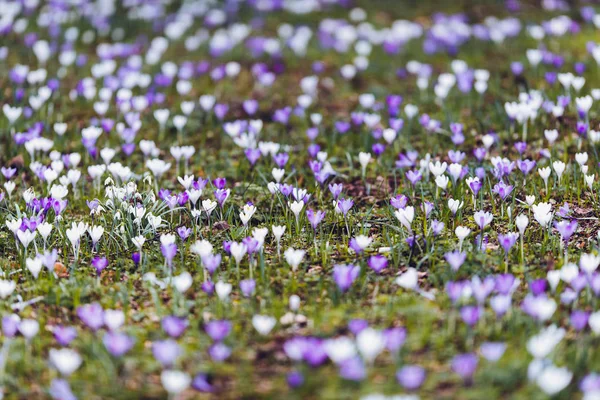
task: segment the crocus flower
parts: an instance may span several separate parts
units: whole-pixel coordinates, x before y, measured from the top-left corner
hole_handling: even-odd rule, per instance
[[[487,360],[491,362],[496,362],[501,358],[505,351],[507,347],[505,343],[499,342],[485,342],[480,346],[480,351],[483,357]]]
[[[510,232],[504,235],[498,235],[498,239],[499,243],[502,247],[504,250],[507,256],[510,250],[515,244],[519,236],[519,234],[514,232]]]
[[[63,379],[53,379],[51,383],[49,392],[53,399],[58,400],[77,400],[77,397],[73,393],[68,382]]]
[[[309,209],[306,211],[306,215],[309,222],[315,232],[318,226],[321,223],[325,217],[325,211],[318,211],[320,210],[314,211],[313,209]]]
[[[94,331],[98,330],[104,323],[104,312],[102,308],[99,303],[92,303],[81,306],[77,308],[77,315],[87,327]]]
[[[244,297],[250,297],[254,293],[256,285],[256,282],[252,279],[248,279],[240,281],[240,288]]]
[[[451,364],[452,370],[460,376],[466,383],[470,382],[475,371],[477,367],[478,362],[477,355],[470,353],[460,354],[454,357]]]
[[[337,203],[337,207],[343,215],[345,217],[350,209],[351,209],[354,203],[352,199],[339,199]]]
[[[304,377],[301,372],[297,371],[293,371],[289,373],[288,372],[286,379],[287,383],[290,388],[296,388],[300,386],[304,383]]]
[[[474,220],[478,227],[482,230],[484,230],[487,225],[493,220],[493,217],[491,213],[483,211],[477,211],[474,215]]]
[[[101,272],[108,266],[108,260],[104,257],[95,257],[92,261],[92,265],[96,270],[97,275],[100,276]]]
[[[225,339],[229,334],[231,332],[232,326],[231,322],[224,320],[215,320],[209,322],[205,325],[205,329],[206,333],[210,336],[213,341],[221,341]]]
[[[73,327],[57,326],[53,328],[53,333],[56,340],[61,346],[68,346],[77,336],[77,330]]]
[[[448,263],[452,269],[453,271],[457,271],[464,262],[466,259],[467,254],[465,252],[459,251],[454,251],[452,252],[448,252],[444,254],[445,259]]]
[[[227,346],[221,342],[217,342],[210,347],[208,351],[210,356],[213,361],[218,362],[222,362],[226,360],[231,354],[231,349]]]
[[[366,376],[366,369],[364,364],[362,360],[358,357],[354,357],[347,360],[343,362],[340,366],[340,376],[344,379],[354,381],[359,381],[363,380]]]
[[[206,393],[210,393],[214,391],[214,390],[213,386],[209,383],[209,379],[207,375],[202,373],[200,373],[195,376],[192,382],[192,387],[196,390],[200,392]]]
[[[167,316],[162,319],[161,324],[164,331],[170,336],[174,338],[180,337],[188,326],[188,321],[183,318],[175,316]]]
[[[411,391],[419,388],[423,383],[426,377],[426,372],[422,367],[415,365],[406,365],[399,370],[396,374],[396,378],[399,384],[407,390]]]
[[[339,264],[334,266],[333,271],[333,277],[336,284],[341,292],[345,292],[349,290],[351,286],[360,273],[360,268],[361,267],[349,264]]]
[[[465,306],[461,308],[460,313],[463,320],[466,324],[470,326],[474,326],[478,321],[480,317],[481,313],[480,307],[476,306]]]
[[[567,221],[563,220],[559,222],[554,222],[554,227],[556,228],[565,244],[570,240],[570,238],[577,229],[578,223],[576,220]]]
[[[370,268],[378,274],[386,268],[388,264],[388,261],[386,257],[382,255],[373,255],[368,259],[367,263],[369,267]]]
[[[152,344],[152,352],[156,360],[160,362],[163,367],[169,367],[173,365],[182,352],[181,348],[174,339],[165,339],[167,340],[157,341]]]
[[[104,335],[103,340],[104,345],[110,354],[116,357],[121,357],[126,353],[133,347],[134,343],[133,338],[124,333],[118,332],[109,332]]]

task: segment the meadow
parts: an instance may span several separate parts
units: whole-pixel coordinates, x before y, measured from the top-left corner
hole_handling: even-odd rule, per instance
[[[336,399],[389,400],[442,399],[600,399],[600,206],[598,174],[600,166],[600,8],[592,2],[553,0],[412,1],[360,0],[112,0],[78,1],[0,0],[0,399]]]

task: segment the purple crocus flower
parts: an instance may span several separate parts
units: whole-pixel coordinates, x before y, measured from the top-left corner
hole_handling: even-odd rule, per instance
[[[104,319],[104,313],[103,309],[99,303],[95,302],[93,303],[84,305],[77,308],[77,315],[86,326],[92,330],[95,331],[102,327]]]
[[[134,339],[126,334],[119,332],[107,332],[103,338],[103,342],[106,348],[110,354],[116,357],[120,357],[127,353],[134,345]]]
[[[563,220],[559,222],[554,221],[554,227],[556,228],[565,244],[570,240],[570,238],[575,232],[579,223],[575,220],[567,221]]]
[[[522,75],[524,68],[523,64],[519,62],[512,62],[511,65],[511,70],[513,74],[517,76]]]
[[[318,225],[322,222],[325,217],[326,212],[325,211],[321,211],[319,210],[315,211],[311,208],[306,211],[306,216],[314,231],[316,231]]]
[[[406,365],[399,370],[396,374],[396,378],[399,384],[405,389],[411,391],[418,389],[423,383],[426,377],[426,373],[423,367],[415,365]]]
[[[467,254],[465,253],[467,252],[456,251],[452,251],[454,252],[449,252],[445,253],[444,257],[445,259],[451,267],[453,271],[458,271],[458,270],[462,265],[466,259]]]
[[[291,116],[292,110],[292,108],[288,106],[289,107],[283,107],[285,108],[275,110],[274,114],[273,115],[273,121],[276,122],[280,123],[283,125],[287,125]]]
[[[176,243],[168,243],[166,244],[161,244],[160,248],[161,248],[162,255],[165,257],[167,264],[171,269],[172,265],[172,262],[177,252],[177,247]]]
[[[168,195],[164,200],[165,204],[166,203],[170,210],[172,210],[176,207],[178,203],[178,199],[177,195]]]
[[[431,220],[431,229],[433,236],[439,236],[442,232],[444,230],[445,224],[442,222],[437,220],[433,220],[432,222]]]
[[[413,186],[415,186],[417,182],[418,182],[422,179],[422,175],[420,171],[416,170],[408,170],[405,175],[406,177]]]
[[[216,177],[212,182],[216,189],[224,189],[227,183],[226,178],[222,177]]]
[[[229,109],[229,106],[226,104],[216,104],[214,107],[214,112],[217,117],[219,120],[223,120]]]
[[[533,295],[536,296],[541,294],[545,292],[547,287],[547,280],[543,278],[533,280],[529,283],[529,287]]]
[[[232,327],[231,322],[226,320],[214,320],[205,324],[205,330],[209,337],[210,336],[212,340],[218,342],[223,340],[230,334]]]
[[[77,400],[77,397],[73,393],[68,382],[63,379],[53,379],[51,383],[49,393],[51,397],[55,400]]]
[[[255,280],[251,279],[247,279],[240,281],[240,289],[244,297],[249,297],[253,295],[255,291],[256,284]]]
[[[164,201],[170,196],[171,191],[163,188],[158,191],[158,198]]]
[[[590,373],[583,378],[579,384],[579,388],[582,392],[587,393],[595,393],[600,392],[600,375],[596,373]]]
[[[516,142],[513,146],[517,151],[518,153],[522,155],[526,150],[527,148],[527,144],[526,142],[518,141],[520,142]]]
[[[385,343],[385,347],[393,354],[397,354],[400,350],[404,344],[407,336],[406,329],[402,327],[392,327],[394,328],[385,329],[383,332]]]
[[[557,213],[557,215],[563,218],[567,218],[570,216],[571,212],[570,206],[568,202],[565,202],[559,209]]]
[[[11,314],[2,317],[2,331],[5,337],[10,338],[14,337],[18,331],[18,327],[20,320],[16,314]]]
[[[511,294],[514,289],[515,283],[515,279],[514,275],[510,274],[501,274],[496,276],[495,289],[499,294],[506,295]]]
[[[476,148],[473,150],[473,154],[477,160],[481,162],[485,158],[487,154],[487,150],[485,148],[481,147],[477,148]]]
[[[184,226],[179,226],[181,227],[177,228],[177,232],[182,241],[185,241],[190,235],[192,233],[192,229]]]
[[[206,374],[200,373],[194,377],[194,378],[191,385],[194,389],[200,392],[206,393],[210,393],[214,391],[213,387],[210,383]]]
[[[463,306],[460,311],[461,317],[465,323],[471,327],[475,325],[479,320],[481,315],[481,311],[480,307],[476,306]]]
[[[495,362],[499,360],[505,352],[506,348],[506,344],[502,342],[486,342],[481,345],[480,350],[483,357],[487,360],[491,362]]]
[[[477,355],[470,353],[460,354],[454,357],[452,361],[451,366],[452,370],[460,376],[465,382],[469,383],[472,379],[473,374],[474,374],[477,367],[478,362]]]
[[[289,373],[288,372],[286,379],[287,383],[290,388],[296,388],[300,386],[304,383],[304,377],[301,372],[297,371],[293,371]]]
[[[220,207],[222,208],[230,193],[230,189],[218,189],[214,191],[214,195]]]
[[[351,126],[349,122],[345,121],[336,121],[334,124],[335,128],[340,134],[344,134],[350,130]]]
[[[423,201],[421,204],[421,208],[423,211],[426,217],[427,219],[433,210],[434,208],[434,204],[431,202],[427,201]]]
[[[327,361],[328,357],[324,349],[323,340],[316,338],[307,338],[305,344],[306,348],[303,354],[303,358],[312,368],[317,367],[321,365]]]
[[[179,345],[175,340],[171,339],[167,339],[165,340],[157,341],[152,344],[152,352],[155,359],[161,363],[163,367],[170,367],[175,363],[177,359],[182,353],[181,347]]]
[[[0,170],[5,178],[5,179],[10,180],[16,174],[17,170],[16,168],[12,168],[2,167]]]
[[[254,166],[261,156],[261,153],[259,149],[253,148],[255,149],[246,149],[244,152],[251,166]]]
[[[336,284],[341,292],[345,292],[349,290],[351,286],[358,276],[360,272],[360,267],[350,264],[336,264],[333,269],[333,277]]]
[[[474,180],[469,183],[469,186],[473,192],[475,196],[477,196],[481,188],[482,188],[483,184],[480,180]]]
[[[90,211],[95,211],[99,205],[99,201],[95,199],[91,201],[86,200],[86,203]]]
[[[77,331],[74,327],[56,326],[53,330],[53,334],[57,342],[62,346],[68,346],[77,336]]]
[[[201,286],[202,291],[204,291],[207,295],[211,296],[214,292],[215,288],[215,286],[213,282],[209,280],[203,282]]]
[[[495,279],[491,276],[486,277],[483,281],[477,276],[476,276],[471,279],[471,288],[473,296],[476,300],[479,305],[482,305],[485,301],[487,297],[491,294],[495,287]]]
[[[578,293],[580,292],[588,286],[588,278],[587,274],[583,273],[581,273],[571,280],[570,284],[574,291]]]
[[[378,157],[382,154],[383,154],[386,148],[385,144],[380,143],[376,143],[372,145],[372,151],[375,156]]]
[[[388,261],[386,257],[382,255],[373,255],[368,259],[367,263],[369,267],[370,268],[375,272],[378,274],[386,268],[388,264]]]
[[[398,169],[414,167],[416,163],[416,160],[418,156],[418,152],[409,151],[405,154],[403,153],[399,153],[398,158],[398,159],[395,164]]]
[[[527,159],[516,161],[519,169],[524,175],[528,175],[535,167],[536,166],[536,162],[528,159]]]
[[[108,266],[108,260],[104,257],[93,257],[95,258],[91,261],[92,265],[96,270],[98,276],[100,276],[101,272]]]
[[[138,266],[141,260],[141,254],[138,252],[133,252],[131,258],[135,265]]]
[[[364,364],[360,357],[353,357],[341,363],[339,373],[342,378],[348,380],[355,381],[359,381],[363,380],[366,376],[366,369]]]
[[[512,192],[514,187],[512,185],[508,185],[503,182],[504,181],[499,181],[493,188],[493,192],[499,195],[502,200],[505,200]]]
[[[258,101],[257,101],[253,99],[249,99],[244,101],[242,105],[244,109],[245,112],[249,115],[254,115],[258,110]]]
[[[339,199],[337,205],[345,218],[348,212],[352,207],[354,203],[352,199],[347,199],[341,198],[343,199]]]
[[[506,255],[508,254],[511,248],[515,245],[517,240],[519,236],[519,234],[514,232],[510,232],[504,235],[500,234],[498,236],[499,245],[500,244],[504,250]]]
[[[221,362],[226,360],[231,354],[231,349],[226,345],[221,342],[217,342],[210,347],[208,351],[211,358],[216,362]]]
[[[188,325],[188,321],[183,318],[175,316],[167,316],[162,319],[161,324],[162,328],[169,336],[173,338],[177,338],[181,336],[184,332]]]
[[[309,145],[307,149],[308,153],[311,158],[315,158],[321,149],[321,148],[318,144],[314,143],[310,145]]]
[[[209,273],[211,275],[213,275],[220,265],[222,258],[221,254],[212,254],[202,257],[202,263],[204,267]]]
[[[363,330],[369,327],[369,324],[367,320],[363,319],[359,319],[355,318],[355,319],[350,320],[348,324],[348,328],[352,334],[356,336],[357,335]]]
[[[369,327],[369,323],[370,322],[365,319],[357,318],[352,318],[348,324],[348,330],[355,336],[356,336],[364,330],[368,328]]]
[[[328,185],[329,189],[335,201],[336,200],[337,200],[341,193],[343,189],[343,185],[341,183],[337,184],[333,183]]]
[[[273,156],[273,159],[278,168],[284,168],[287,163],[289,159],[289,157],[288,153],[278,153]]]
[[[390,200],[390,205],[396,209],[404,209],[406,206],[408,202],[408,198],[404,195],[399,195],[392,197]]]
[[[356,238],[353,237],[349,242],[349,246],[357,255],[362,253],[364,250],[364,248],[359,245],[359,243]]]
[[[570,317],[570,321],[571,327],[572,325],[575,330],[579,331],[583,330],[587,326],[590,314],[591,313],[584,311],[580,310],[576,310],[574,311],[573,311]]]

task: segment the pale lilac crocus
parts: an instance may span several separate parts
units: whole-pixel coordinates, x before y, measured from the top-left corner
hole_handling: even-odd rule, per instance
[[[358,276],[360,272],[360,267],[350,264],[339,264],[334,266],[333,271],[333,277],[336,284],[341,292],[344,292],[348,291]]]

